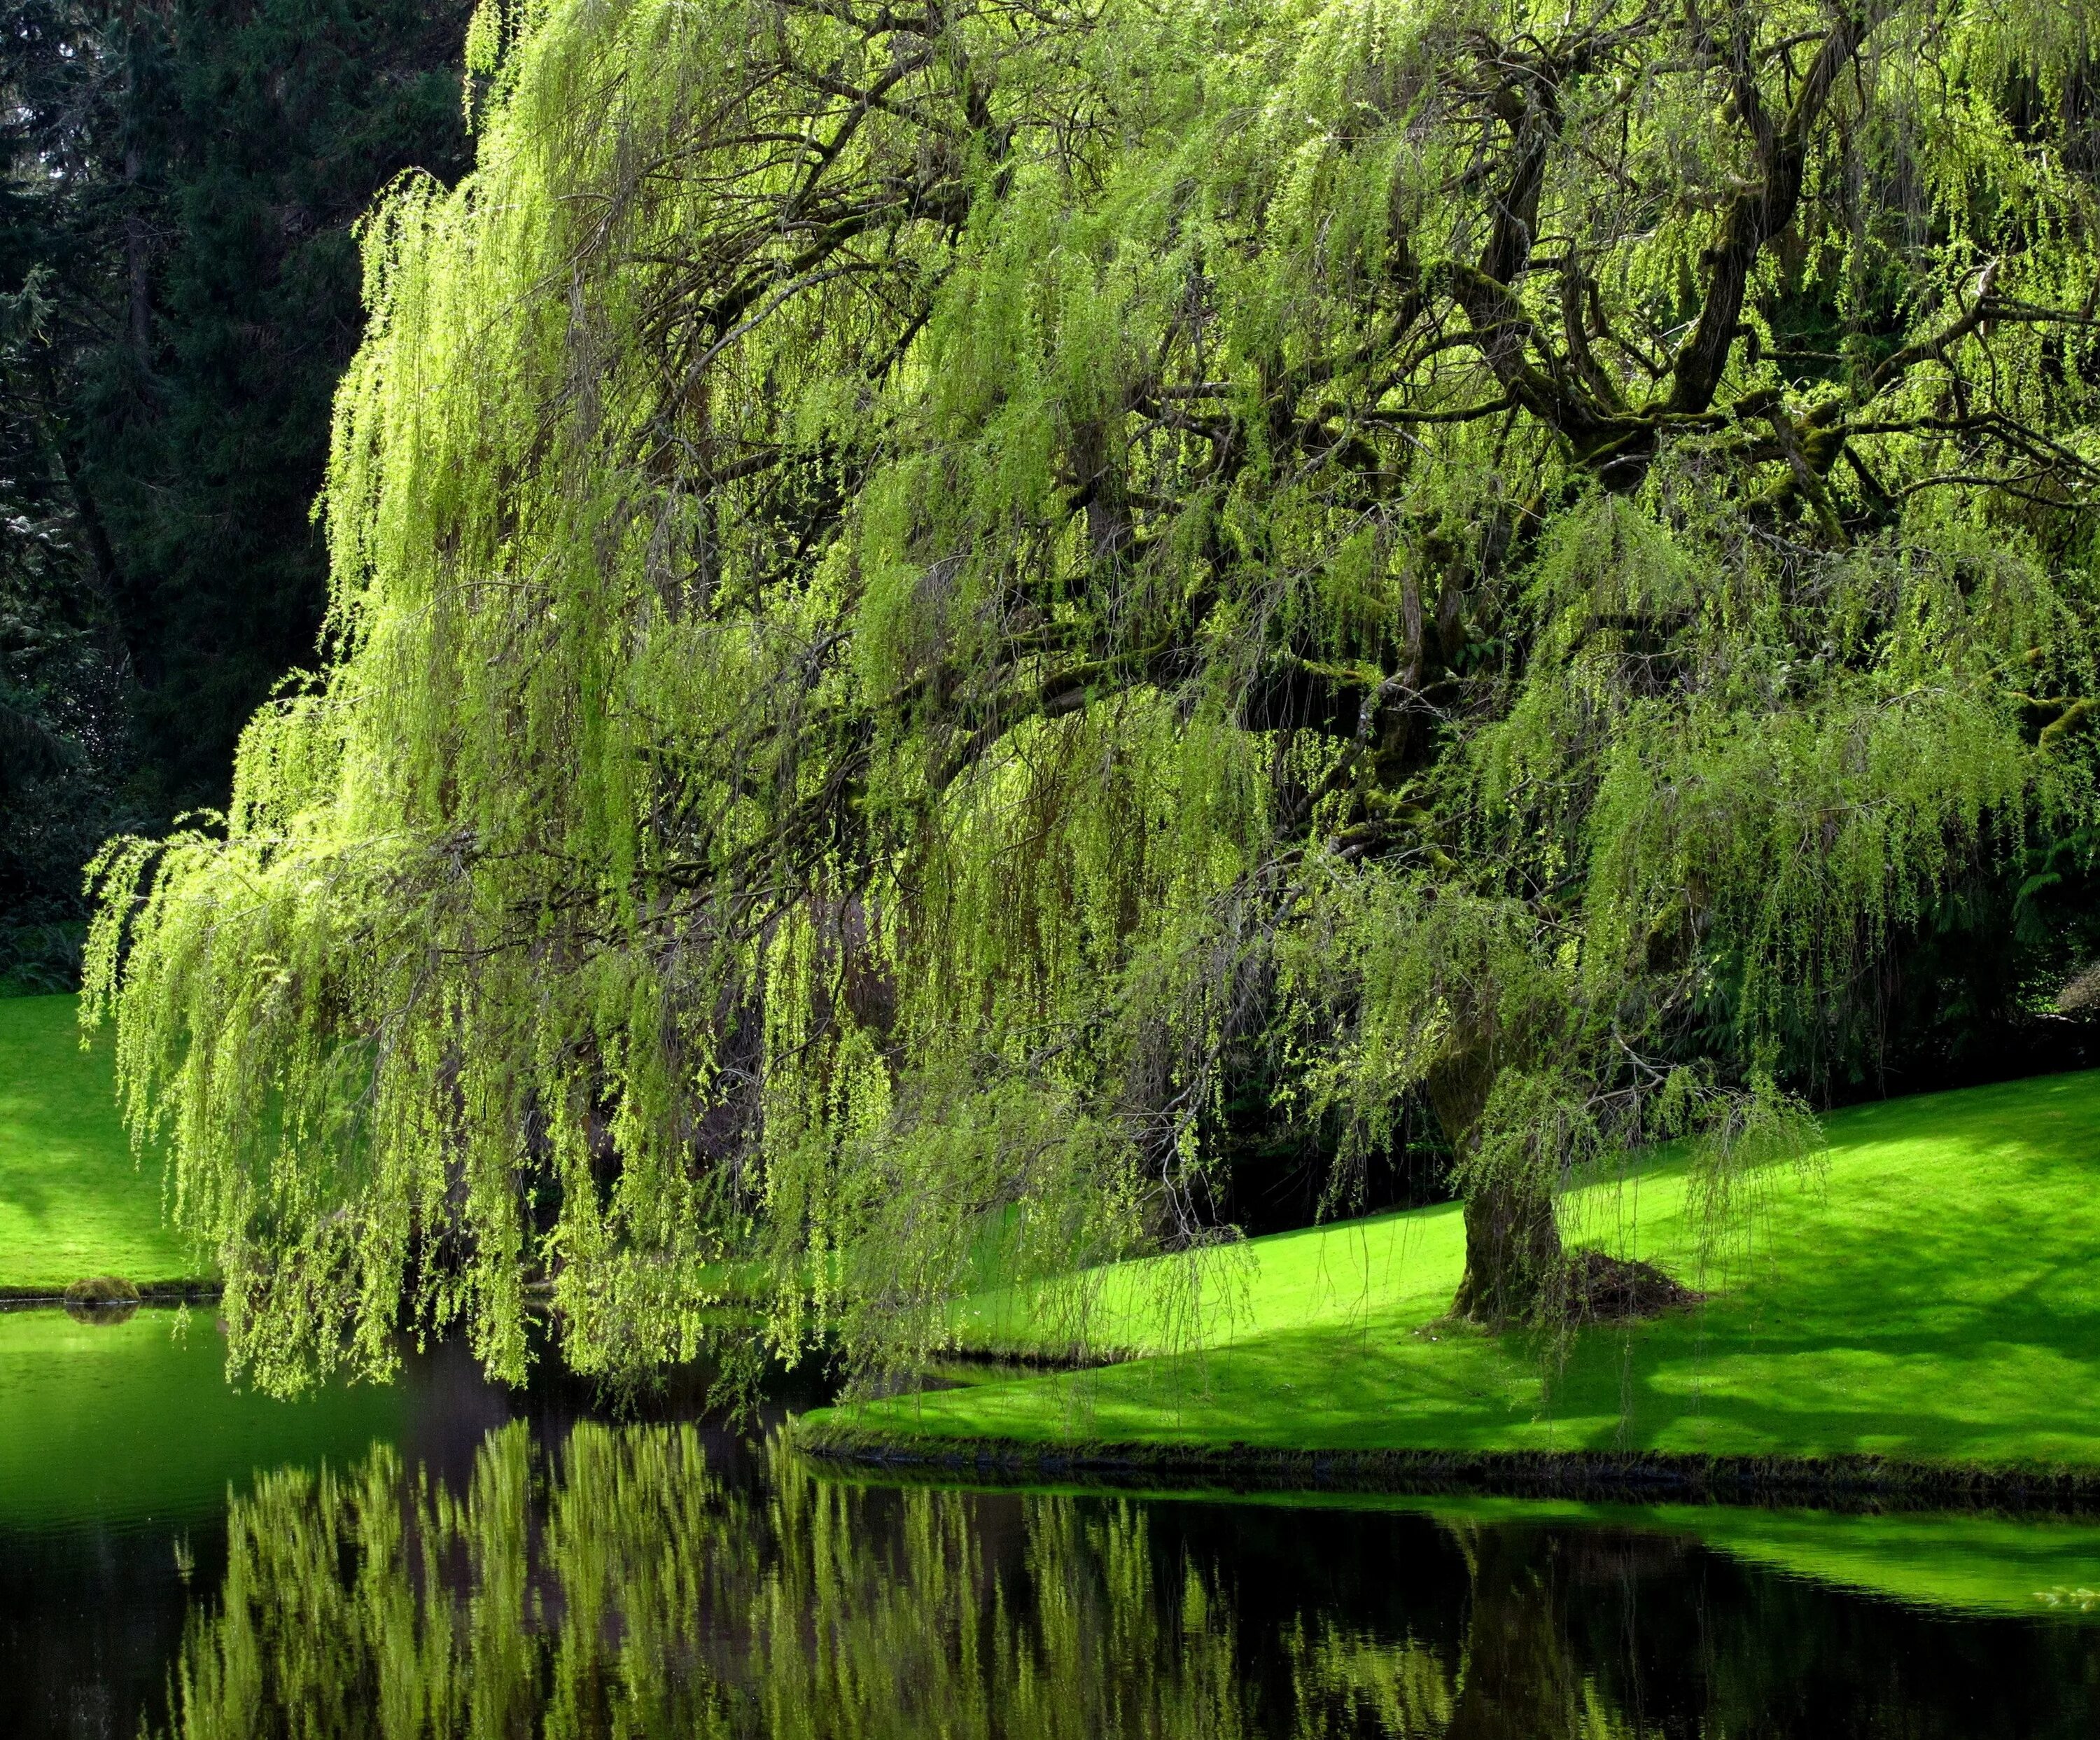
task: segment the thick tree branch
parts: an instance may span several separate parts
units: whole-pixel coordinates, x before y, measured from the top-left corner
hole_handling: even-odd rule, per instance
[[[1705,411],[1713,402],[1740,325],[1749,279],[1762,249],[1791,224],[1799,202],[1811,138],[1838,80],[1889,9],[1890,0],[1846,0],[1845,9],[1826,35],[1782,127],[1772,126],[1747,75],[1735,78],[1737,108],[1756,147],[1759,179],[1730,201],[1720,239],[1710,253],[1707,287],[1698,321],[1675,359],[1668,409],[1680,414]]]

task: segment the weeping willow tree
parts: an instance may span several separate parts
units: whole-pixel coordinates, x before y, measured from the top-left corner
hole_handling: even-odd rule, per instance
[[[398,1322],[465,1323],[492,1370],[520,1372],[527,1294],[547,1286],[573,1362],[603,1371],[689,1353],[725,1286],[760,1298],[773,1345],[832,1336],[862,1361],[939,1339],[958,1288],[1063,1276],[1132,1250],[1215,1244],[1219,1131],[1246,1081],[1332,1157],[1331,1208],[1412,1106],[1440,1122],[1467,1207],[1462,1314],[1488,1323],[1568,1319],[1640,1279],[1564,1247],[1554,1199],[1571,1172],[1627,1143],[1700,1134],[1717,1202],[1739,1168],[1801,1140],[1782,1072],[1951,885],[2086,802],[2094,391],[2100,385],[2099,74],[2087,0],[937,0],[915,11],[848,0],[487,0],[470,42],[479,166],[457,188],[404,179],[368,223],[368,339],[340,391],[326,498],[334,595],[325,668],[254,719],[226,817],[104,853],[87,1011],[112,1011],[132,1128],[168,1144],[174,1215],[218,1252],[236,1362],[280,1388],[338,1365],[384,1371]]]
[[[395,1740],[531,1734],[549,1740],[673,1733],[706,1740],[907,1740],[932,1731],[961,1740],[1088,1740],[1105,1733],[1165,1740],[1233,1740],[1276,1732],[1278,1707],[1297,1735],[1389,1733],[1419,1740],[1472,1731],[1452,1721],[1462,1663],[1445,1640],[1378,1634],[1317,1605],[1242,1621],[1229,1559],[1182,1542],[1138,1500],[1048,1495],[1005,1499],[939,1489],[887,1491],[816,1479],[788,1452],[761,1451],[767,1488],[726,1479],[695,1429],[575,1427],[555,1453],[543,1453],[515,1422],[484,1439],[461,1491],[380,1446],[348,1474],[282,1468],[232,1504],[224,1581],[193,1608],[170,1676],[168,1724],[139,1731],[169,1740],[254,1740],[291,1731],[322,1740],[377,1733]],[[1503,1694],[1507,1647],[1469,1680]],[[1635,1731],[1608,1706],[1582,1732],[1616,1736]],[[1553,1681],[1565,1716],[1576,1707],[1565,1671]]]

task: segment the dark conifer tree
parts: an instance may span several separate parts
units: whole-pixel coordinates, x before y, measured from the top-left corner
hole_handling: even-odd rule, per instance
[[[77,947],[79,867],[108,830],[225,802],[239,730],[287,670],[314,662],[325,594],[325,558],[310,514],[326,461],[330,395],[363,328],[355,223],[377,192],[410,166],[452,179],[467,157],[457,65],[468,7],[404,0],[31,0],[7,8],[0,54],[8,173],[0,198],[0,500],[9,520],[0,561],[0,797],[8,822],[0,856],[0,971],[33,983],[66,983]]]

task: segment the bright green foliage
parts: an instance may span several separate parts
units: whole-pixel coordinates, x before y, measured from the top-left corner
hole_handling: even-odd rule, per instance
[[[834,1331],[862,1362],[944,1336],[946,1301],[987,1275],[1052,1277],[1149,1243],[1201,1250],[1219,1237],[1208,1169],[1233,1084],[1248,1078],[1339,1161],[1332,1202],[1408,1103],[1431,1104],[1461,1157],[1474,1260],[1460,1303],[1489,1319],[1537,1314],[1563,1296],[1554,1196],[1572,1166],[1616,1144],[1709,1129],[1709,1190],[1805,1137],[1775,1080],[1829,1049],[1878,960],[1952,885],[2083,806],[2097,231],[2082,7],[1917,0],[1368,0],[889,9],[774,0],[490,2],[474,29],[480,163],[458,190],[404,183],[369,225],[370,336],[340,392],[328,495],[336,656],[325,673],[249,727],[227,826],[110,850],[90,983],[116,1014],[130,1118],[170,1142],[179,1218],[218,1248],[236,1361],[282,1386],[338,1361],[381,1370],[404,1283],[424,1323],[465,1319],[492,1370],[518,1373],[527,1279],[549,1277],[571,1359],[599,1371],[690,1351],[721,1264],[763,1259],[775,1345]]]
[[[1803,1458],[1868,1454],[1943,1464],[2099,1464],[2100,1309],[2090,1283],[2100,1213],[2100,1072],[1855,1106],[1829,1117],[1829,1170],[1820,1186],[1779,1182],[1760,1208],[1748,1239],[1702,1249],[1701,1217],[1686,1212],[1686,1167],[1667,1164],[1575,1193],[1561,1205],[1573,1231],[1612,1250],[1656,1261],[1711,1292],[1705,1305],[1623,1330],[1593,1326],[1544,1363],[1529,1336],[1493,1336],[1444,1318],[1464,1261],[1460,1212],[1449,1206],[1249,1241],[1258,1266],[1200,1353],[1152,1315],[1143,1278],[1104,1277],[1096,1314],[1100,1342],[1154,1355],[1114,1367],[865,1403],[804,1420],[815,1437],[844,1429],[876,1435],[1341,1448],[1660,1453]],[[1055,1333],[996,1295],[968,1306],[960,1323],[966,1341],[1008,1351],[1057,1345]]]

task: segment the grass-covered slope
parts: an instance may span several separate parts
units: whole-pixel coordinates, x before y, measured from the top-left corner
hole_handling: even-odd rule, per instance
[[[1238,1309],[1211,1315],[1205,1351],[1158,1354],[1114,1367],[872,1402],[809,1418],[810,1442],[848,1434],[1346,1450],[1590,1451],[1813,1458],[1864,1454],[1928,1461],[2100,1465],[2100,1071],[1855,1107],[1830,1117],[1828,1172],[1811,1181],[1786,1173],[1768,1181],[1749,1249],[1701,1274],[1680,1170],[1666,1164],[1585,1193],[1569,1205],[1578,1239],[1657,1261],[1711,1294],[1701,1309],[1633,1327],[1585,1331],[1562,1363],[1517,1336],[1492,1338],[1440,1322],[1460,1275],[1462,1233],[1455,1208],[1439,1208],[1255,1241]],[[1140,1349],[1167,1340],[1149,1288],[1115,1274],[1104,1284],[1096,1335]],[[981,1307],[969,1333],[986,1344],[1025,1345],[1031,1331],[1011,1305]]]
[[[82,1051],[72,996],[0,998],[0,1292],[53,1292],[85,1277],[114,1274],[145,1287],[197,1277],[208,1268],[165,1223],[158,1168],[134,1160],[112,1098],[111,1041],[105,1035],[92,1051]]]

